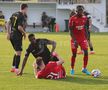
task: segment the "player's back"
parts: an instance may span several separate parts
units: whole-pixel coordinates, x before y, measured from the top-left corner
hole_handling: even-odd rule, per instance
[[[14,37],[22,37],[22,33],[18,30],[18,25],[23,25],[21,24],[25,22],[23,22],[24,20],[24,15],[20,12],[15,12],[15,14],[14,12],[10,18],[11,24],[11,33],[13,33]]]

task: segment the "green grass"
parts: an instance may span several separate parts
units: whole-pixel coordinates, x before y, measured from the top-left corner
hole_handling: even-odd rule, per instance
[[[93,33],[92,35],[92,39],[96,53],[95,55],[90,55],[89,58],[89,63],[88,68],[91,72],[91,70],[97,68],[101,70],[102,74],[103,75],[99,78],[92,78],[94,77],[84,75],[81,71],[83,61],[82,63],[82,59],[83,57],[82,55],[78,55],[75,68],[76,72],[75,71],[76,75],[73,77],[71,77],[70,72],[70,59],[71,55],[70,44],[70,35],[69,37],[68,33],[57,33],[59,34],[53,33],[48,33],[50,34],[42,33],[37,33],[36,36],[38,38],[47,38],[53,40],[54,40],[57,42],[57,46],[56,50],[65,61],[65,63],[64,65],[66,69],[67,73],[67,77],[66,79],[58,80],[45,80],[43,79],[39,80],[35,79],[33,73],[32,64],[34,60],[34,58],[31,54],[30,56],[25,69],[22,77],[19,77],[15,76],[15,74],[9,72],[11,67],[12,59],[14,52],[12,47],[11,46],[10,42],[6,40],[6,34],[4,33],[0,33],[0,90],[108,90],[108,33],[97,33],[99,34]],[[24,47],[22,58],[23,59],[25,51],[26,47],[27,48],[29,41],[26,39],[23,44],[23,49]],[[21,62],[22,64],[22,59]]]

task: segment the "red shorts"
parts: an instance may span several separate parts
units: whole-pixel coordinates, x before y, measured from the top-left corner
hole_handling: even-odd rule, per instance
[[[71,48],[72,52],[77,52],[78,44],[80,46],[82,50],[88,50],[88,44],[87,40],[83,40],[83,41],[76,44],[76,46],[73,40],[71,40]]]

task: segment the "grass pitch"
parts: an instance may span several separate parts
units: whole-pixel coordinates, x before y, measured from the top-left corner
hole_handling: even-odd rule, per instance
[[[54,40],[57,42],[57,46],[56,50],[61,57],[65,60],[65,64],[64,65],[66,69],[67,74],[67,78],[66,79],[56,80],[48,80],[42,79],[38,80],[34,78],[33,70],[32,66],[33,60],[34,62],[34,58],[31,54],[26,65],[23,76],[19,77],[15,76],[15,74],[14,73],[10,73],[10,71],[13,55],[14,54],[13,49],[11,46],[10,42],[6,40],[6,34],[4,33],[0,33],[0,90],[108,90],[108,33],[102,33],[92,34],[92,39],[96,53],[95,55],[90,55],[89,57],[89,61],[88,70],[99,69],[101,70],[102,74],[103,75],[99,78],[93,78],[92,76],[88,76],[84,75],[81,71],[83,61],[82,60],[83,56],[82,55],[78,55],[77,57],[75,69],[75,76],[73,77],[71,77],[70,72],[70,59],[71,55],[70,44],[70,37],[68,33],[47,33],[49,34],[43,33],[37,33],[36,36],[38,38],[47,38],[53,40]],[[25,51],[28,45],[28,40],[26,39],[23,43],[23,52],[21,61],[20,66],[21,66]]]

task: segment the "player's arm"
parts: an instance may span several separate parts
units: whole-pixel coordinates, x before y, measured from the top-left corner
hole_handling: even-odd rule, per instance
[[[69,23],[69,30],[71,38],[75,41],[77,40],[75,38],[73,32],[74,27],[72,18],[70,18]]]
[[[23,71],[27,62],[30,52],[30,45],[29,47],[26,51],[25,57],[24,57],[22,65],[21,70],[18,74],[18,75],[22,75],[23,73]]]
[[[33,64],[34,74],[34,75],[36,79],[41,79],[42,77],[42,75],[41,70],[40,72],[37,68],[36,59]]]
[[[55,53],[57,58],[58,58],[59,61],[55,62],[58,64],[56,65],[61,65],[65,62],[64,61],[60,56]]]
[[[26,36],[26,32],[24,30],[23,26],[19,25],[18,28],[18,29],[23,35],[25,40]]]
[[[46,39],[47,43],[45,44],[50,45],[52,45],[51,53],[53,53],[55,51],[56,47],[56,42],[55,41],[47,40]]]
[[[11,21],[10,19],[7,23],[6,30],[7,28],[7,40],[11,40],[10,39],[11,27]]]
[[[71,38],[75,41],[76,40],[73,33],[73,27],[72,26],[70,27],[69,28]]]
[[[44,50],[44,45],[52,45],[52,48],[51,53],[53,53],[56,47],[56,42],[54,41],[49,40],[45,39],[43,39],[40,43],[40,47],[41,49],[39,53],[37,55],[43,52]]]
[[[18,29],[23,35],[25,40],[26,36],[26,33],[23,27],[24,17],[20,17],[19,19],[18,17]]]
[[[18,75],[22,75],[23,73],[23,71],[25,67],[26,63],[28,59],[28,56],[25,56],[23,60],[23,61],[22,65],[21,70],[18,74]]]
[[[36,62],[35,60],[33,64],[34,74],[35,78],[37,78],[37,69]]]
[[[92,20],[93,19],[89,18],[89,31],[93,30],[92,29]]]

